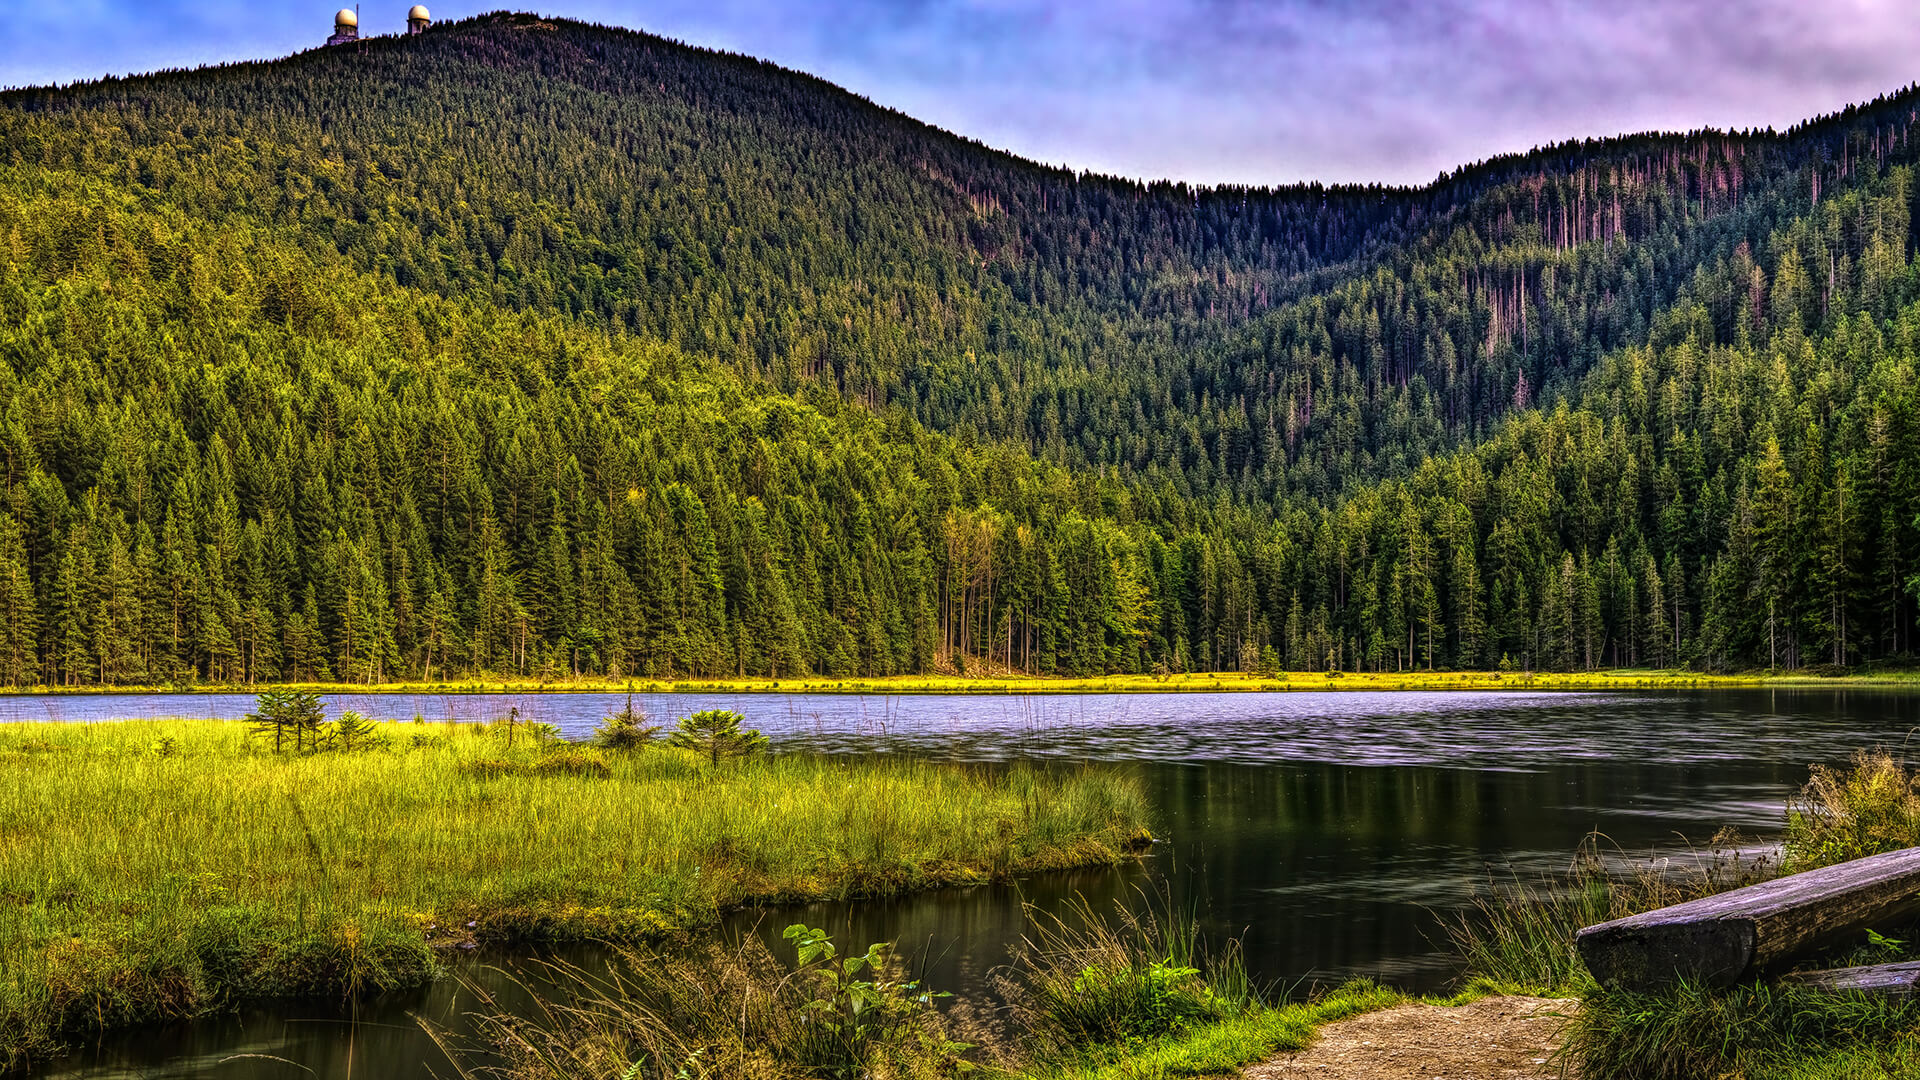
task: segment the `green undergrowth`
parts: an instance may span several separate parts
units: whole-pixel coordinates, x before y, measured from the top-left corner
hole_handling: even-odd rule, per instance
[[[368,750],[275,755],[238,722],[160,721],[87,725],[19,724],[0,729],[0,1071],[45,1057],[82,1032],[205,1012],[259,996],[357,993],[419,984],[477,945],[536,940],[645,939],[712,922],[721,911],[750,903],[885,895],[1128,859],[1147,840],[1145,795],[1130,774],[1106,769],[976,768],[893,759],[766,755],[714,764],[697,753],[657,746],[615,752],[465,725],[380,724]]]

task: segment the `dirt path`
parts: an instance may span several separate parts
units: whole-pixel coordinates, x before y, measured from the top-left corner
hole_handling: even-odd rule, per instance
[[[1246,1070],[1246,1080],[1529,1080],[1564,1075],[1552,1055],[1566,1021],[1578,1007],[1578,1001],[1520,997],[1492,997],[1452,1009],[1420,1004],[1405,1005],[1325,1026],[1314,1046]]]

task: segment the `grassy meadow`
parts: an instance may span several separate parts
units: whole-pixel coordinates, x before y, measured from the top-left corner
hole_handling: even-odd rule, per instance
[[[0,726],[0,1070],[46,1055],[72,1034],[153,1019],[191,1015],[247,998],[293,994],[342,994],[418,983],[437,973],[440,958],[492,941],[642,939],[712,922],[722,910],[754,902],[878,895],[1125,859],[1147,838],[1145,798],[1134,779],[1113,770],[979,769],[908,761],[775,755],[720,762],[655,745],[621,753],[503,734],[471,725],[381,724],[372,749],[280,755],[236,721],[136,721],[93,725],[27,724]]]

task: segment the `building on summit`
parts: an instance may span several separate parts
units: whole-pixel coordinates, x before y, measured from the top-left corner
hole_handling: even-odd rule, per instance
[[[335,15],[334,34],[326,42],[328,46],[349,43],[358,40],[358,13],[352,9],[342,9]]]
[[[357,9],[343,9],[335,15],[334,34],[325,43],[330,46],[356,42],[360,37]],[[407,13],[407,34],[414,35],[423,33],[432,25],[429,9],[423,5],[413,5]]]

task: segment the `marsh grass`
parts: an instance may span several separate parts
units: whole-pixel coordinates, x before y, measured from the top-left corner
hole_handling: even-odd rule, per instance
[[[286,688],[330,694],[502,694],[571,692],[664,694],[669,693],[996,694],[1328,691],[1463,690],[1514,689],[1549,690],[1884,686],[1910,688],[1920,681],[1920,669],[1868,666],[1835,676],[1807,669],[1791,672],[1706,673],[1679,669],[1616,669],[1569,673],[1506,671],[1317,672],[1207,672],[1103,675],[1090,677],[1040,676],[1011,673],[853,677],[723,678],[612,680],[587,676],[540,680],[489,675],[456,681],[365,684],[319,683],[291,684]],[[206,683],[189,686],[23,687],[19,689],[48,696],[81,696],[104,693],[253,692],[252,686]]]
[[[1035,1062],[1003,1074],[1027,1080],[1169,1080],[1175,1078],[1236,1076],[1241,1067],[1312,1045],[1320,1026],[1408,1002],[1406,995],[1363,980],[1352,982],[1306,1000],[1283,1004],[1254,1006],[1218,1022],[1131,1047],[1094,1046],[1064,1059]]]
[[[186,1016],[253,997],[363,992],[419,983],[437,971],[437,956],[485,942],[646,938],[713,921],[722,910],[754,902],[871,896],[1126,859],[1146,837],[1144,794],[1129,774],[1102,769],[981,769],[890,759],[770,755],[712,765],[689,753],[657,747],[622,753],[505,739],[471,726],[378,724],[378,748],[355,753],[273,754],[235,721],[135,721],[101,725],[22,724],[0,728],[0,1069],[47,1055],[67,1036],[147,1020]]]

